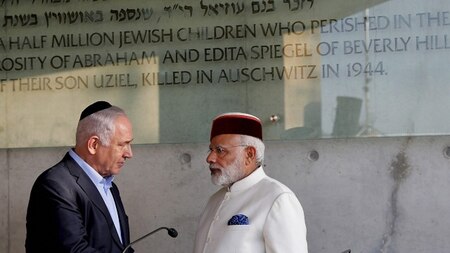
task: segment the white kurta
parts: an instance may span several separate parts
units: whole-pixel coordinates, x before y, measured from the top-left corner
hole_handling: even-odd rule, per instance
[[[223,188],[211,196],[200,220],[195,241],[194,253],[295,253],[307,253],[306,229],[303,210],[301,205],[294,193],[287,187],[281,183],[267,176],[261,167],[249,176],[233,184],[230,189]],[[242,214],[248,217],[249,225],[228,225],[228,220],[236,214]]]

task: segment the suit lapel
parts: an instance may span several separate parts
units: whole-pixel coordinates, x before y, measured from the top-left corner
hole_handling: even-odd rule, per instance
[[[119,192],[117,187],[113,182],[113,186],[111,187],[111,191],[113,195],[116,206],[118,213],[120,224],[122,231],[122,237],[123,245],[127,245],[130,243],[129,240],[130,237],[129,230],[128,218],[127,218],[123,204],[121,200]]]
[[[103,200],[103,199],[98,190],[94,184],[91,180],[85,173],[81,167],[67,154],[65,158],[67,167],[72,175],[77,178],[76,181],[80,187],[81,187],[88,197],[92,202],[101,212],[104,216],[107,222],[110,232],[111,230],[111,235],[115,242],[122,247],[127,244],[122,244],[118,236],[118,233],[115,228],[113,221],[106,205]],[[122,212],[118,210],[119,214]]]

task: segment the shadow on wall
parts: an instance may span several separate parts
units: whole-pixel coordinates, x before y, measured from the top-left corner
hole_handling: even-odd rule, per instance
[[[360,123],[359,123],[362,105],[362,99],[353,97],[341,96],[337,96],[337,104],[335,120],[334,122],[332,136],[335,137],[348,137],[357,136],[361,128]],[[321,122],[321,102],[313,102],[304,107],[304,126],[291,128],[282,133],[281,138],[284,139],[313,139],[322,137]]]
[[[338,96],[337,99],[337,106],[335,120],[333,129],[332,136],[337,137],[348,137],[355,136],[359,133],[360,127],[359,122],[362,104],[362,99],[352,97]]]
[[[311,102],[304,107],[304,117],[303,121],[305,126],[300,127],[296,127],[288,129],[281,134],[281,139],[309,139],[320,138],[322,134],[321,127],[321,102]]]

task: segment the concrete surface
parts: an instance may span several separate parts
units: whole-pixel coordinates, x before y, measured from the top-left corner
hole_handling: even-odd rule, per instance
[[[450,203],[448,199],[450,176],[449,160],[444,151],[450,143],[450,136],[426,137],[373,138],[270,142],[266,144],[266,173],[291,187],[297,194],[305,211],[308,233],[309,251],[313,253],[338,253],[350,248],[354,253],[397,252],[446,252],[450,247]],[[208,143],[194,144],[133,145],[134,156],[116,179],[129,216],[133,240],[160,226],[174,227],[179,231],[179,238],[173,239],[164,232],[158,233],[135,245],[136,252],[168,252],[187,253],[192,251],[194,236],[198,218],[208,198],[216,189],[210,182],[208,169],[205,160]],[[0,252],[11,253],[24,253],[26,207],[31,187],[38,174],[61,159],[67,150],[66,146],[57,148],[5,149],[0,151]]]

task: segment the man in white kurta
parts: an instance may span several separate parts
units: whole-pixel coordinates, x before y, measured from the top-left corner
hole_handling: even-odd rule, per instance
[[[223,187],[210,198],[202,214],[196,236],[194,249],[194,253],[307,253],[306,229],[303,209],[295,194],[287,187],[278,181],[267,176],[263,169],[257,161],[256,156],[252,156],[252,142],[241,143],[235,141],[244,140],[239,136],[243,134],[252,138],[262,139],[262,134],[259,129],[260,120],[255,117],[245,114],[239,114],[239,122],[234,121],[235,113],[222,115],[215,119],[211,136],[210,153],[207,160],[210,165],[212,178],[214,183],[222,182]],[[234,181],[232,175],[229,182],[218,180],[229,170],[251,168],[248,172],[243,174]],[[250,131],[241,130],[248,125],[248,120],[257,121]],[[230,131],[228,124],[232,126]]]

